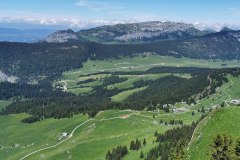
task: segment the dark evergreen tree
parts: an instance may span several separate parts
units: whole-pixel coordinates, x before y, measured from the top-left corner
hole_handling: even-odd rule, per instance
[[[135,144],[133,140],[130,142],[130,150],[135,150]]]
[[[221,105],[221,107],[224,107],[225,106],[225,102],[222,102]]]
[[[144,155],[142,151],[141,150],[140,157],[141,159],[144,158]]]
[[[235,153],[239,160],[240,158],[240,138],[239,140],[238,138],[237,143],[235,147]]]
[[[230,160],[234,159],[234,151],[233,142],[232,138],[225,135],[221,136],[223,135],[217,135],[217,136],[214,140],[212,147],[211,159],[214,160]]]
[[[184,160],[185,158],[185,152],[184,150],[187,145],[187,141],[185,140],[181,140],[177,142],[176,146],[171,149],[170,155],[170,159],[175,160]]]
[[[146,139],[144,138],[143,142],[143,146],[146,146]]]
[[[122,160],[124,156],[128,154],[128,151],[126,146],[117,146],[117,147],[112,149],[112,152],[108,151],[105,157],[106,157],[106,160]]]
[[[195,114],[194,110],[192,113],[192,116],[196,115]]]

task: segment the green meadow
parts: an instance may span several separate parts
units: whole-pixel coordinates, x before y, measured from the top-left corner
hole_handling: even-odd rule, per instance
[[[151,55],[144,57],[140,56],[132,57],[127,57],[119,59],[107,60],[88,60],[87,62],[83,63],[83,67],[79,69],[68,71],[63,74],[63,78],[65,78],[69,79],[78,77],[79,75],[83,75],[102,72],[107,71],[111,72],[118,71],[130,72],[135,71],[144,71],[151,68],[159,66],[164,66],[185,67],[191,67],[212,68],[235,67],[239,67],[240,63],[238,60],[225,61],[219,60],[204,60],[185,58],[176,58],[168,56]]]
[[[227,133],[231,135],[240,137],[239,132],[240,128],[236,125],[239,122],[240,108],[235,106],[228,106],[230,99],[240,98],[240,78],[228,76],[229,82],[218,88],[215,94],[198,101],[197,104],[189,106],[185,103],[181,102],[174,104],[178,108],[184,107],[187,111],[175,113],[171,111],[167,113],[158,110],[153,112],[148,111],[118,110],[109,110],[99,112],[97,116],[91,119],[86,115],[76,115],[71,118],[57,119],[46,119],[42,121],[31,124],[22,123],[21,120],[29,116],[23,113],[10,115],[0,116],[0,159],[9,160],[20,159],[29,154],[25,159],[28,160],[36,159],[61,160],[71,159],[92,160],[104,160],[107,151],[119,145],[125,145],[129,147],[131,141],[137,138],[142,141],[146,137],[147,145],[138,151],[129,151],[129,154],[123,159],[130,160],[138,159],[142,150],[145,156],[150,149],[157,145],[155,141],[154,132],[164,133],[166,130],[179,126],[163,125],[158,122],[161,120],[168,122],[173,119],[178,120],[183,120],[184,124],[189,125],[198,120],[203,114],[197,110],[204,108],[208,110],[212,108],[213,111],[201,122],[197,128],[190,146],[188,152],[189,159],[209,159],[208,154],[209,146],[212,140],[217,133]],[[234,67],[239,66],[239,61],[229,61],[225,62],[218,60],[214,61],[210,60],[197,60],[185,58],[180,59],[176,58],[159,56],[152,56],[142,57],[138,57],[104,61],[87,61],[81,69],[65,72],[61,78],[52,85],[60,84],[66,87],[67,91],[77,94],[87,94],[92,93],[94,87],[102,85],[102,79],[109,75],[98,72],[107,71],[123,71],[127,72],[138,71],[143,71],[156,66],[183,66],[215,68],[221,68],[223,64],[227,64],[227,67]],[[123,91],[111,97],[112,101],[120,102],[126,99],[130,95],[147,88],[147,86],[140,88],[134,88],[134,82],[142,80],[154,80],[171,74],[169,73],[159,74],[133,75],[129,74],[119,75],[119,77],[124,77],[128,79],[120,83],[112,84],[105,87],[109,90],[114,88],[123,89]],[[0,110],[11,102],[5,101],[0,101]],[[190,78],[190,74],[173,74],[176,76],[180,76],[184,78]],[[95,81],[82,84],[77,83],[90,79]],[[217,110],[222,102],[226,102],[225,107]],[[60,139],[63,132],[71,134]],[[99,74],[91,75],[86,74],[98,73]],[[191,115],[193,111],[196,115]]]
[[[75,130],[72,137],[55,147],[40,151],[26,158],[27,159],[90,159],[104,159],[106,152],[118,145],[125,145],[129,146],[130,141],[137,138],[142,141],[145,137],[147,141],[147,145],[138,151],[131,151],[124,159],[138,159],[141,151],[145,154],[153,147],[158,144],[152,142],[156,139],[153,135],[156,130],[160,133],[162,133],[175,126],[163,125],[158,124],[160,120],[167,121],[167,122],[173,119],[178,120],[183,120],[184,124],[190,124],[194,121],[198,120],[202,114],[202,113],[196,111],[202,103],[205,106],[211,106],[218,105],[220,101],[213,101],[211,98],[222,97],[221,101],[227,100],[229,98],[223,93],[237,96],[237,88],[235,91],[229,90],[229,87],[238,87],[240,82],[238,78],[229,77],[234,83],[229,82],[222,86],[212,97],[203,99],[195,106],[188,106],[191,108],[185,112],[173,113],[174,112],[166,113],[159,111],[151,112],[147,111],[117,110],[102,111],[94,118]],[[1,149],[0,150],[0,159],[19,159],[32,152],[59,143],[59,136],[64,132],[70,133],[74,128],[88,119],[86,115],[80,115],[69,118],[57,120],[58,119],[48,119],[31,124],[25,124],[20,122],[20,120],[29,115],[23,114],[15,114],[17,115],[0,116],[0,127],[5,129],[0,131],[0,136],[5,138],[0,140]],[[203,152],[207,151],[207,147],[218,130],[220,133],[231,132],[232,125],[236,126],[236,122],[240,119],[235,115],[239,115],[240,108],[236,107],[228,107],[212,112],[212,118],[208,120],[206,125],[199,129],[195,136],[198,137],[198,133],[202,135],[201,140],[194,141],[190,147],[189,152],[190,157],[201,157]],[[233,131],[232,136],[238,135],[237,129]],[[192,116],[192,111],[195,111],[195,116]],[[14,145],[19,145],[16,147],[11,147]],[[229,122],[225,120],[229,118]],[[210,135],[203,133],[211,133]],[[200,150],[199,148],[204,148]]]

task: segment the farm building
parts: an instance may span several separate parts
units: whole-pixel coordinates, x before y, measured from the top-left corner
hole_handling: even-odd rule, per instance
[[[229,102],[236,105],[240,104],[240,100],[236,99],[234,99]]]

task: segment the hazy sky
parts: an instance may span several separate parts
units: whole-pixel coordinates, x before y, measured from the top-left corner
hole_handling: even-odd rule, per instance
[[[131,22],[150,21],[156,20],[161,21],[181,21],[194,24],[200,28],[210,28],[218,29],[225,25],[234,28],[240,28],[240,0],[0,0],[0,27],[6,26],[13,27],[23,26],[27,26],[30,28],[33,26],[43,28],[61,26],[64,28],[72,28],[79,29],[108,24],[125,23]]]

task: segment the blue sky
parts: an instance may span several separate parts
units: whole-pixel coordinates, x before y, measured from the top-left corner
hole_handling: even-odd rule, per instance
[[[218,29],[225,25],[234,28],[240,28],[240,0],[0,0],[0,27],[5,25],[16,26],[16,24],[20,24],[31,27],[32,26],[37,26],[43,28],[60,26],[66,28],[82,29],[102,25],[108,24],[125,23],[157,20],[162,21],[181,21],[195,24],[199,29],[209,28]]]

